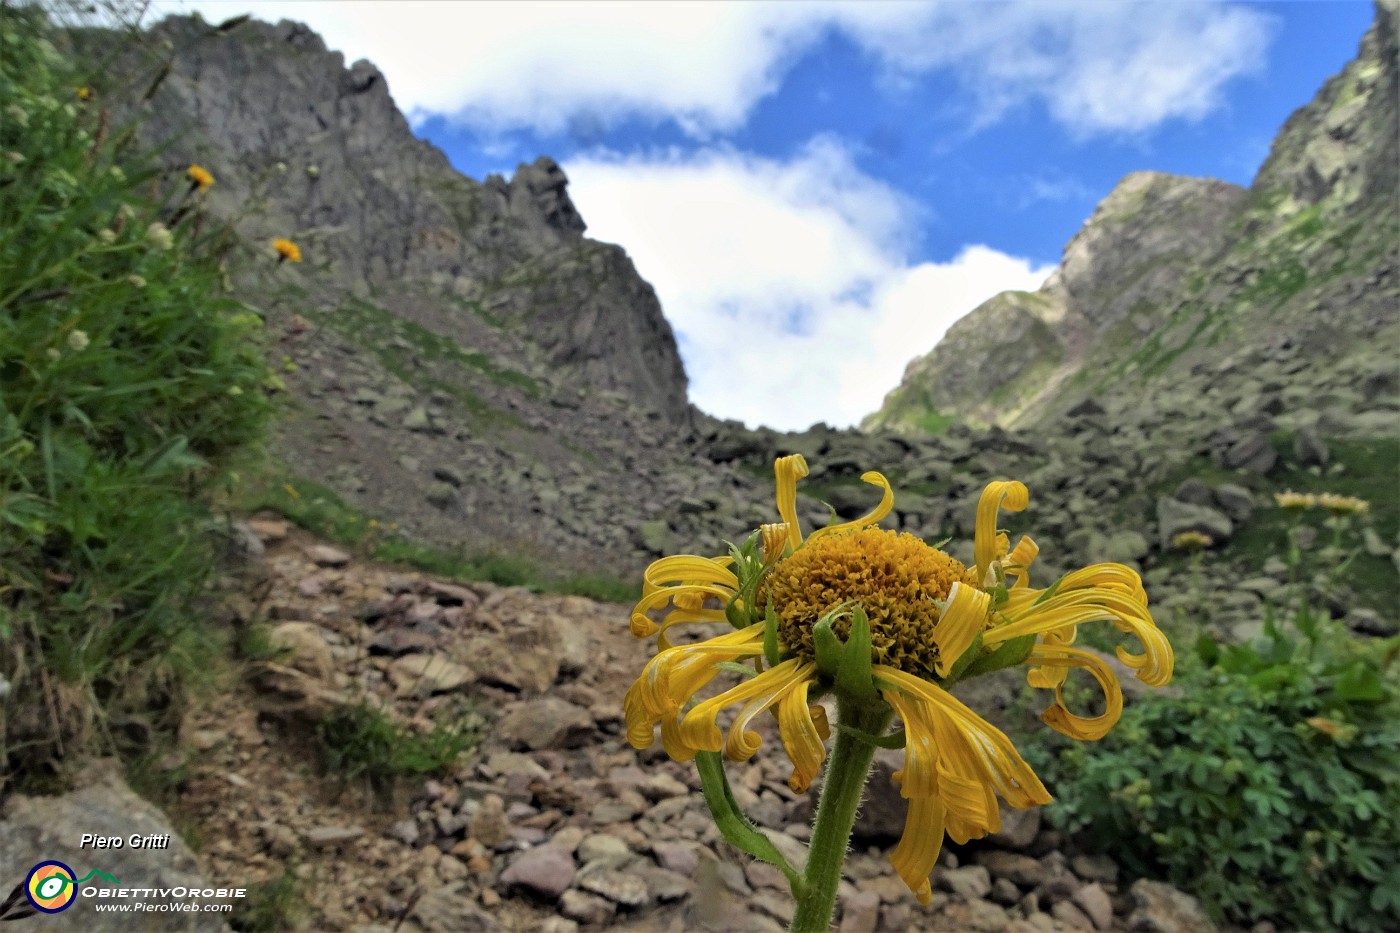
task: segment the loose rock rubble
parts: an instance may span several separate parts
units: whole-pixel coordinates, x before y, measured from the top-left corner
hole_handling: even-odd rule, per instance
[[[723,844],[706,810],[693,766],[672,762],[657,748],[637,752],[624,739],[621,696],[655,647],[628,634],[625,607],[480,583],[457,584],[358,562],[265,515],[249,524],[264,542],[262,600],[233,606],[242,619],[270,618],[278,660],[259,662],[233,692],[191,715],[184,731],[192,758],[179,809],[196,840],[203,870],[216,883],[254,884],[292,873],[311,929],[374,931],[549,930],[782,930],[793,913],[782,873]],[[838,922],[841,931],[969,930],[991,931],[1192,930],[1212,928],[1190,896],[1151,882],[1124,885],[1112,860],[1069,852],[1061,834],[1040,828],[1039,815],[1008,814],[1005,830],[990,842],[945,852],[935,873],[932,904],[919,906],[887,862],[890,828],[863,819],[842,886]],[[451,774],[378,793],[322,772],[312,753],[310,726],[328,707],[367,700],[383,704],[404,721],[424,727],[442,715],[471,715],[487,721],[482,742]],[[815,797],[791,793],[784,758],[770,724],[764,748],[750,764],[729,766],[735,797],[791,860],[802,861]],[[869,810],[892,793],[876,775]]]

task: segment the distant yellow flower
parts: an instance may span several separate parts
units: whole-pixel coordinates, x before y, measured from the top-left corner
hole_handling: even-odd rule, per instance
[[[283,490],[290,496],[295,499],[300,498],[299,492],[290,484],[284,484]]]
[[[1210,547],[1214,544],[1214,539],[1209,535],[1193,530],[1188,530],[1176,534],[1172,540],[1172,544],[1175,549],[1189,553],[1197,552]]]
[[[198,189],[200,192],[206,190],[214,184],[215,180],[211,173],[200,165],[194,164],[187,169],[187,174],[191,180],[192,189]]]
[[[868,619],[872,700],[877,694],[905,724],[905,766],[894,776],[909,804],[904,834],[890,858],[900,876],[925,904],[932,897],[928,879],[945,835],[960,843],[1000,829],[997,793],[1016,809],[1047,803],[1051,797],[1007,737],[946,690],[969,663],[1029,664],[1028,684],[1056,694],[1042,720],[1076,740],[1097,740],[1115,724],[1123,710],[1121,688],[1114,672],[1094,653],[1070,647],[1079,623],[1104,620],[1137,637],[1145,652],[1136,656],[1119,647],[1118,657],[1152,687],[1169,682],[1174,662],[1171,646],[1152,620],[1138,573],[1121,564],[1097,564],[1069,574],[1047,589],[1031,588],[1028,574],[1039,548],[1027,537],[1013,547],[996,525],[1000,510],[1021,511],[1029,494],[1020,482],[993,482],[983,491],[977,510],[971,567],[913,537],[876,527],[893,509],[894,495],[884,475],[868,471],[861,479],[883,491],[879,506],[862,518],[815,531],[804,540],[796,516],[796,481],[808,473],[806,461],[798,454],[776,460],[778,522],[761,527],[761,581],[748,591],[734,557],[672,556],[655,561],[644,574],[643,595],[631,614],[631,631],[640,638],[657,634],[659,651],[625,695],[624,707],[628,739],[638,749],[652,745],[658,725],[664,749],[676,761],[721,750],[734,761],[750,759],[761,743],[748,726],[760,712],[775,710],[782,744],[794,767],[790,787],[804,792],[822,767],[829,728],[823,708],[809,703],[809,691],[844,690],[822,666],[822,625],[843,639],[851,638],[853,605]],[[1105,712],[1096,718],[1076,716],[1065,707],[1061,690],[1071,668],[1089,671],[1105,693]],[[721,664],[749,662],[761,673],[687,710],[686,705],[723,670]],[[693,644],[670,646],[667,631],[677,624],[729,622],[736,630]],[[725,735],[716,721],[721,710],[740,707]],[[658,626],[647,614],[670,607]],[[711,598],[726,608],[706,607]]]
[[[1317,505],[1317,497],[1309,493],[1301,493],[1289,490],[1282,493],[1277,493],[1274,497],[1277,505],[1281,508],[1291,511],[1303,511]]]
[[[92,92],[88,86],[80,86],[75,89],[75,93],[78,98],[83,101],[91,100]]]
[[[298,263],[302,261],[302,256],[301,251],[297,244],[288,239],[280,238],[273,241],[273,247],[278,255],[278,263],[289,260],[294,263]]]
[[[1366,514],[1369,510],[1369,503],[1363,499],[1331,493],[1323,493],[1318,495],[1316,500],[1318,505],[1338,515],[1347,514]]]

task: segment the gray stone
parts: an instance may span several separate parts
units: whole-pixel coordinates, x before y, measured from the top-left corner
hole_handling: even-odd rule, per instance
[[[620,905],[635,908],[647,904],[652,898],[646,882],[636,873],[612,869],[582,872],[578,880],[578,885],[586,890],[599,895]]]
[[[1236,524],[1247,522],[1256,508],[1256,503],[1253,495],[1246,487],[1232,483],[1224,483],[1214,489],[1213,494],[1215,504]]]
[[[1016,851],[1023,851],[1031,846],[1039,832],[1041,824],[1040,808],[1034,807],[1022,809],[1011,808],[998,799],[1000,810],[1001,830],[986,837],[989,843]]]
[[[991,877],[988,869],[982,865],[973,865],[951,869],[935,869],[933,882],[939,887],[968,900],[986,897],[991,893],[992,887]]]
[[[1081,887],[1073,894],[1071,900],[1091,920],[1094,927],[1100,930],[1110,930],[1113,919],[1113,909],[1111,899],[1103,887],[1096,882]]]
[[[841,907],[840,933],[873,933],[879,921],[880,901],[879,895],[872,891],[855,891],[843,899]]]
[[[1157,518],[1159,530],[1159,546],[1164,551],[1169,550],[1176,535],[1189,531],[1199,532],[1208,536],[1218,545],[1230,539],[1234,532],[1234,525],[1227,516],[1213,508],[1164,497],[1157,500]]]
[[[545,697],[540,699],[510,704],[496,724],[495,733],[497,738],[511,746],[530,750],[576,748],[582,746],[591,738],[594,728],[593,718],[587,711],[556,697]]]
[[[439,481],[435,481],[428,486],[424,494],[425,500],[439,510],[450,512],[458,510],[460,506],[460,502],[458,489],[451,484]]]
[[[999,850],[984,850],[976,853],[974,857],[978,865],[985,867],[993,877],[1005,878],[1023,888],[1034,888],[1049,878],[1050,872],[1040,861],[1027,855]]]
[[[616,903],[605,898],[577,889],[571,889],[564,892],[560,899],[560,909],[565,916],[585,924],[602,925],[618,911]]]
[[[1304,426],[1297,430],[1294,437],[1293,450],[1294,456],[1299,465],[1305,467],[1312,466],[1325,467],[1330,459],[1330,449],[1315,428],[1310,426]]]
[[[500,874],[499,883],[502,887],[523,889],[537,896],[550,900],[557,900],[573,883],[576,872],[575,862],[571,854],[556,847],[546,844],[522,853]]]
[[[336,568],[343,567],[349,564],[351,558],[347,553],[328,545],[314,545],[307,548],[306,553],[308,558],[318,566]]]
[[[688,877],[693,876],[698,866],[699,861],[695,844],[690,843],[657,841],[652,844],[652,852],[658,866]]]
[[[1262,432],[1249,434],[1234,443],[1224,451],[1220,461],[1227,467],[1260,474],[1268,474],[1278,462],[1278,455],[1268,435]]]
[[[7,798],[4,819],[0,821],[0,878],[5,878],[3,894],[8,894],[11,886],[20,883],[39,861],[60,861],[77,873],[75,881],[97,868],[119,880],[122,888],[170,889],[175,887],[200,888],[225,886],[229,879],[219,878],[213,885],[201,872],[196,858],[162,813],[127,787],[115,762],[103,761],[88,766],[86,784],[68,793],[49,797],[29,797],[17,793]],[[100,899],[78,896],[72,906],[60,913],[21,920],[14,927],[82,933],[120,933],[134,929],[129,915],[95,911],[94,906]],[[169,910],[145,913],[140,929],[154,931],[227,931],[224,921],[201,914]],[[79,847],[84,833],[104,837],[156,836],[169,838],[168,848],[130,848],[100,850]],[[154,896],[134,899],[152,905],[179,903],[173,899]],[[111,888],[102,880],[88,882],[99,889]]]
[[[302,832],[302,837],[311,848],[324,849],[336,848],[361,838],[364,834],[363,828],[356,826],[344,826],[322,825],[309,828]]]
[[[1140,878],[1129,890],[1135,907],[1126,922],[1131,933],[1216,933],[1216,925],[1195,898],[1167,884]]]

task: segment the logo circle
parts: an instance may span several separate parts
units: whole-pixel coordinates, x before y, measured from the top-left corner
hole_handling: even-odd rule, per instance
[[[30,904],[40,912],[57,913],[67,909],[76,899],[77,894],[75,873],[68,865],[55,860],[48,860],[35,865],[26,876],[25,892]]]

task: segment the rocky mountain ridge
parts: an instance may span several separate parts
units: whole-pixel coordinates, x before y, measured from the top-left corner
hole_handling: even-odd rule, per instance
[[[1229,383],[1226,361],[1234,361],[1243,384],[1250,376],[1247,358],[1297,346],[1295,380],[1338,365],[1369,375],[1385,363],[1375,345],[1394,347],[1400,336],[1394,311],[1400,296],[1397,272],[1397,129],[1396,4],[1388,0],[1377,5],[1376,21],[1362,42],[1358,56],[1285,124],[1249,190],[1214,180],[1135,172],[1121,181],[1067,246],[1059,269],[1035,295],[1009,293],[995,297],[956,324],[932,352],[910,363],[902,382],[863,424],[868,429],[935,431],[950,419],[1035,429],[1087,398],[1169,399],[1203,387],[1196,379],[1206,367]]]
[[[1348,237],[1309,236],[1331,222],[1327,211],[1373,210],[1377,156],[1363,144],[1392,120],[1379,91],[1395,72],[1383,28],[1371,30],[1360,58],[1318,100],[1347,99],[1343,132],[1332,118],[1296,118],[1261,176],[1306,193],[1311,177],[1346,178],[1326,190],[1371,193],[1301,207],[1274,197],[1275,213],[1259,214],[1260,194],[1219,183],[1142,172],[1124,181],[1067,249],[1065,265],[1040,294],[1006,294],[954,330],[972,341],[958,353],[974,363],[940,370],[989,415],[1034,419],[1039,408],[1077,399],[1034,431],[975,428],[940,413],[942,433],[869,434],[822,427],[787,435],[712,419],[688,407],[674,342],[651,292],[618,248],[587,241],[557,165],[544,157],[507,180],[462,178],[435,149],[413,138],[373,65],[344,63],[301,25],[247,22],[225,31],[191,19],[167,19],[151,36],[169,40],[169,72],[143,109],[149,138],[171,140],[163,156],[172,174],[196,159],[217,173],[209,211],[234,220],[247,248],[229,258],[233,284],[266,311],[275,354],[287,360],[288,416],[273,447],[297,480],[313,480],[411,539],[469,551],[528,555],[543,565],[637,581],[648,559],[679,550],[712,555],[772,516],[772,459],[802,452],[814,469],[798,501],[807,527],[825,523],[828,503],[843,517],[862,513],[875,498],[858,477],[866,469],[884,470],[897,489],[892,526],[964,549],[977,495],[990,478],[1022,478],[1033,493],[1024,526],[1043,541],[1042,580],[1081,562],[1118,559],[1143,569],[1164,614],[1190,611],[1172,538],[1183,529],[1209,533],[1217,544],[1201,587],[1224,594],[1210,624],[1223,635],[1247,634],[1289,573],[1277,562],[1272,492],[1321,481],[1342,492],[1375,438],[1396,434],[1400,381],[1378,345],[1393,324],[1383,312],[1396,291],[1392,252],[1374,249],[1395,222],[1377,211],[1372,228],[1353,220]],[[1279,269],[1335,263],[1350,262],[1314,285],[1284,280],[1294,290],[1271,312],[1285,331],[1257,340],[1216,339],[1189,321],[1194,313],[1225,335],[1230,309],[1279,286]],[[1339,615],[1356,611],[1358,628],[1391,626],[1396,608],[1383,591],[1360,584],[1333,598]],[[1397,516],[1377,509],[1363,559],[1374,580],[1395,562]],[[1319,366],[1312,347],[1335,334],[1370,334],[1344,365]],[[282,233],[305,242],[306,263],[274,265],[262,244]],[[1152,392],[1128,388],[1128,374],[1158,367],[1155,354],[1179,355]],[[1150,298],[1186,290],[1212,303],[1181,304],[1167,330]],[[1058,380],[1064,388],[1041,397],[1014,392]],[[131,65],[137,90],[159,61]],[[1244,254],[1233,237],[1237,227],[1257,234]],[[1081,382],[1085,372],[1110,378],[1101,391]],[[1231,584],[1243,578],[1265,581],[1243,592]],[[1112,350],[1120,337],[1140,350]]]

